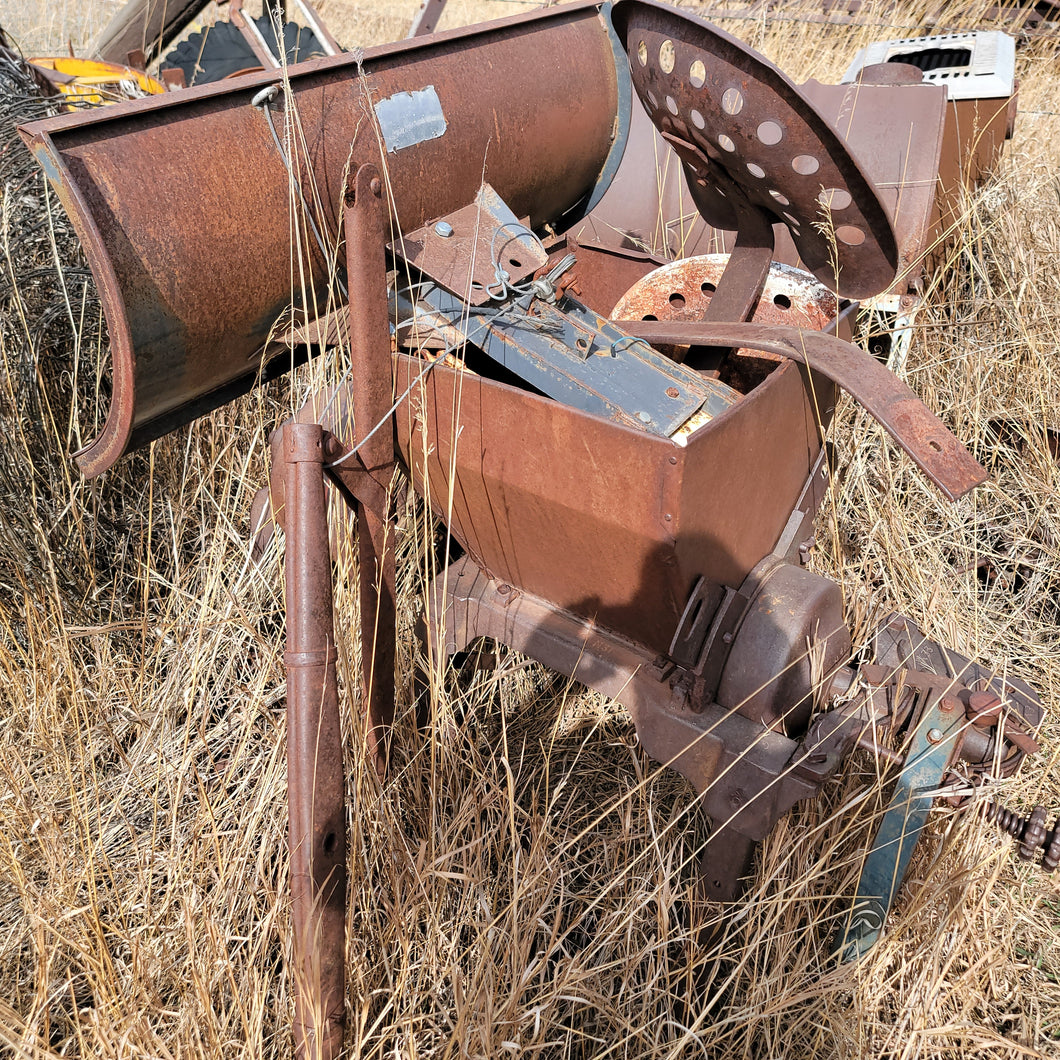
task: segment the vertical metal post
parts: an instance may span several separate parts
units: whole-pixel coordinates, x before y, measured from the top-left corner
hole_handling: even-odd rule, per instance
[[[344,215],[350,312],[350,353],[353,384],[354,443],[362,463],[385,500],[379,505],[358,504],[359,606],[361,628],[362,706],[367,716],[366,744],[381,778],[385,775],[394,713],[396,612],[393,526],[389,510],[389,491],[395,467],[394,430],[390,412],[393,399],[393,374],[387,293],[385,246],[388,240],[388,215],[378,168],[367,164],[358,168],[346,193]]]
[[[412,23],[407,37],[411,38],[432,33],[436,30],[438,22],[445,7],[447,0],[421,0],[420,7]]]
[[[291,422],[282,428],[285,481],[285,560],[287,639],[289,848],[291,877],[295,1013],[294,1036],[295,1056],[302,1060],[331,1060],[341,1052],[344,1029],[346,862],[345,793],[336,676],[331,567],[323,471],[324,433],[320,425]]]

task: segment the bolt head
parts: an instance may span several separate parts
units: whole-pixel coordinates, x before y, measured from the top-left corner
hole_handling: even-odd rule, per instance
[[[448,238],[452,236],[454,231],[452,225],[445,221],[439,221],[434,225],[434,230],[437,235],[442,238]]]
[[[928,741],[933,744],[939,744],[944,738],[944,734],[942,730],[936,727],[934,727],[929,730],[927,737]]]

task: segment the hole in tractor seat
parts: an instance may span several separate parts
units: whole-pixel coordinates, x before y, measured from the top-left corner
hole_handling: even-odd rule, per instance
[[[637,51],[638,59],[642,66],[647,66],[648,54],[646,42],[642,40],[638,43]]]
[[[738,115],[742,111],[744,104],[744,97],[740,90],[736,88],[729,88],[723,93],[721,102],[722,110],[727,114],[734,116]]]
[[[667,74],[672,73],[675,65],[675,48],[672,40],[667,39],[662,42],[659,53],[659,63],[663,72]]]
[[[790,297],[781,293],[774,296],[773,300],[773,304],[785,310],[790,309],[792,304]]]
[[[653,109],[658,109],[658,103],[657,99],[652,91],[648,90],[647,94],[647,98],[650,105]]]
[[[758,127],[757,132],[757,136],[761,143],[768,146],[772,146],[780,142],[783,137],[783,129],[777,122],[771,121],[764,121]]]
[[[826,188],[821,191],[817,197],[817,201],[823,208],[834,211],[846,209],[852,203],[852,196],[846,189],[838,188]]]
[[[669,295],[668,302],[676,310],[681,310],[685,308],[686,300],[684,296],[679,292],[674,292]]]
[[[689,72],[689,80],[693,88],[700,88],[704,85],[706,75],[705,66],[701,59],[697,59],[692,62]]]
[[[716,284],[706,281],[701,284],[701,291],[705,294],[713,294],[716,290]]]
[[[793,158],[791,162],[792,169],[801,175],[807,176],[816,173],[820,165],[818,159],[813,156],[807,155],[798,155]]]
[[[765,177],[765,172],[762,167],[754,163],[747,163],[746,168],[749,173],[756,178],[761,179]]]
[[[701,113],[698,110],[694,109],[690,113],[691,119],[695,127],[700,130],[704,129],[705,125],[705,121]]]
[[[849,246],[860,246],[865,242],[866,236],[864,231],[857,226],[847,225],[836,227],[836,238],[841,242]]]
[[[769,194],[782,206],[786,206],[790,205],[790,200],[780,192],[774,189],[769,189]]]
[[[645,314],[641,319],[648,321],[657,321],[658,317],[653,314]]]
[[[678,113],[678,107],[676,102],[669,94],[666,98],[666,105],[671,114],[676,116]]]
[[[725,134],[718,135],[718,143],[726,152],[735,152],[736,148],[733,140]]]

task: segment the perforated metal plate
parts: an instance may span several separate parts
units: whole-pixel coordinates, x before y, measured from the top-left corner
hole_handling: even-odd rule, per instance
[[[888,289],[897,271],[897,248],[889,217],[874,188],[853,156],[814,106],[781,71],[731,36],[705,22],[645,0],[618,0],[613,9],[613,21],[629,56],[634,85],[650,117],[682,159],[692,197],[703,216],[714,228],[737,229],[740,198],[788,226],[804,264],[817,278],[842,296],[862,299]]]

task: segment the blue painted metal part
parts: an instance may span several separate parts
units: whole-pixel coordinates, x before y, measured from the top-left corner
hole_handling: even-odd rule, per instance
[[[832,948],[842,963],[859,959],[878,941],[887,915],[906,874],[913,851],[927,820],[936,791],[956,751],[960,733],[967,723],[963,709],[943,709],[943,701],[948,698],[935,689],[927,693],[928,702],[912,735],[908,755],[873,846],[864,864],[855,898]]]
[[[415,306],[408,290],[397,294],[397,319],[402,322],[415,319],[424,330],[440,334],[452,350],[466,342],[481,348],[487,355],[549,397],[569,405],[655,435],[670,437],[699,410],[711,419],[733,405],[741,395],[723,383],[703,376],[659,354],[642,340],[634,338],[572,298],[564,297],[557,306],[532,294],[515,293],[506,301],[485,306],[470,306],[465,300],[428,281],[415,284]]]

